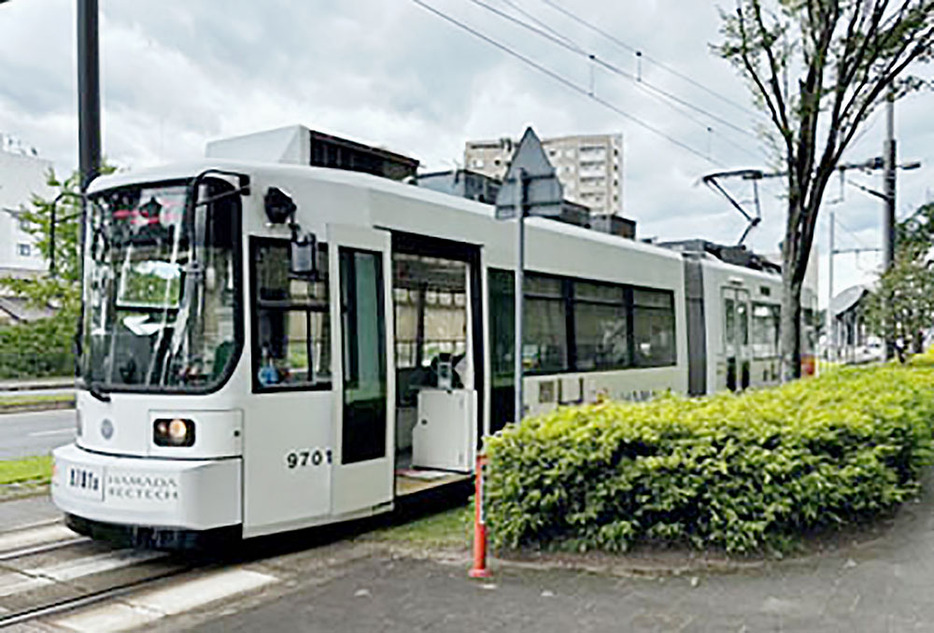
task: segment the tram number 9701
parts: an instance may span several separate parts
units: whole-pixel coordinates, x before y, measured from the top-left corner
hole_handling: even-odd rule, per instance
[[[319,449],[311,450],[297,450],[289,452],[286,456],[286,463],[289,469],[311,466],[319,466],[324,463],[331,464],[332,460],[332,452],[329,448],[325,450]]]

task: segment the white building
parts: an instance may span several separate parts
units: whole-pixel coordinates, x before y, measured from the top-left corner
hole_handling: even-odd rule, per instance
[[[542,139],[542,144],[564,188],[564,199],[589,207],[593,214],[607,215],[622,214],[622,181],[623,167],[621,134],[606,134],[557,137]],[[464,160],[466,169],[500,179],[504,177],[518,141],[507,138],[489,141],[467,141],[465,148]]]
[[[0,136],[0,276],[28,276],[44,270],[47,265],[30,235],[23,230],[23,221],[20,217],[21,208],[29,206],[33,193],[49,198],[53,193],[51,188],[46,184],[48,172],[52,165],[51,161],[39,158],[27,152],[17,151],[9,151],[9,146]]]

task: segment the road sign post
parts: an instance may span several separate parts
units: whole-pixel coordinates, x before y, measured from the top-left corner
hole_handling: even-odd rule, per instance
[[[496,219],[507,220],[516,218],[516,264],[514,292],[515,311],[514,368],[515,401],[514,422],[520,422],[524,413],[523,388],[524,271],[525,263],[525,216],[560,216],[563,202],[563,192],[553,167],[548,160],[539,139],[531,128],[527,128],[514,154],[502,186],[496,198]]]

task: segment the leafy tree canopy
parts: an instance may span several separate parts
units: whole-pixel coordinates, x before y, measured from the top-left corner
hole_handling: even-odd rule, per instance
[[[821,202],[835,167],[865,121],[892,88],[894,97],[922,87],[925,82],[907,73],[914,62],[930,60],[934,38],[934,0],[737,0],[733,12],[722,12],[722,41],[713,49],[731,63],[748,82],[755,101],[770,121],[761,131],[784,177],[787,190],[786,232],[782,243],[784,288],[782,318],[783,373],[787,379],[800,374],[800,298]]]

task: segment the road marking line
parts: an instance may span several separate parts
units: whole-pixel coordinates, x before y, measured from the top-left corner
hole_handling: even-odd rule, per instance
[[[125,598],[120,602],[94,607],[54,621],[54,625],[81,633],[115,633],[142,626],[170,615],[176,615],[227,598],[262,588],[279,580],[274,576],[243,569],[234,569],[216,572],[191,580],[177,583],[167,587],[147,591]]]
[[[21,570],[25,574],[33,577],[50,579],[54,581],[65,582],[85,576],[130,566],[158,558],[163,558],[167,556],[164,552],[127,549],[92,556],[84,557],[50,566],[39,568]]]
[[[27,437],[47,437],[52,436],[67,435],[75,433],[75,428],[71,427],[67,427],[69,428],[58,429],[29,433]]]
[[[61,524],[53,524],[11,532],[0,535],[0,553],[12,551],[41,544],[67,540],[75,538],[76,533]]]

